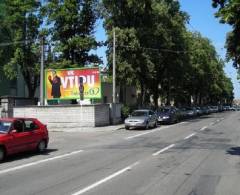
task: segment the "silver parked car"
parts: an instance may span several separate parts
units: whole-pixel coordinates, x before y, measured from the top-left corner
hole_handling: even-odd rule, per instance
[[[136,110],[126,119],[125,120],[125,129],[129,129],[131,127],[139,128],[143,128],[148,129],[150,127],[156,127],[157,125],[157,117],[156,113],[151,110],[143,109],[141,110]]]

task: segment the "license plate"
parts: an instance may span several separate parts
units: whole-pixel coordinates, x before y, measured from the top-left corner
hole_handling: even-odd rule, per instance
[[[136,126],[136,123],[132,123],[129,125],[133,126]]]

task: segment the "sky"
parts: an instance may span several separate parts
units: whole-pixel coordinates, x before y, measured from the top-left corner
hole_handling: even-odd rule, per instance
[[[190,23],[187,28],[191,31],[197,31],[201,33],[205,37],[209,38],[212,42],[215,47],[218,54],[221,58],[225,60],[226,51],[224,47],[226,38],[226,34],[231,30],[230,26],[226,24],[220,24],[218,19],[213,15],[217,10],[213,8],[212,9],[211,0],[179,0],[181,6],[181,10],[187,12],[190,17]],[[227,63],[227,61],[224,69],[227,75],[227,76],[231,78],[234,86],[234,91],[235,99],[240,99],[240,85],[237,79],[237,72],[233,67],[231,62]],[[102,21],[97,21],[97,29],[95,34],[97,41],[105,41],[106,37],[105,32],[102,26]],[[105,65],[107,61],[105,53],[107,47],[102,47],[97,50],[93,52],[101,57]]]

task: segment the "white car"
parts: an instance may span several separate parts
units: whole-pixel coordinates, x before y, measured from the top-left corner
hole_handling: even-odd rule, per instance
[[[136,110],[126,119],[125,120],[125,129],[128,129],[132,127],[137,128],[143,128],[148,129],[150,127],[157,127],[157,117],[156,113],[151,110],[143,109],[145,110]]]

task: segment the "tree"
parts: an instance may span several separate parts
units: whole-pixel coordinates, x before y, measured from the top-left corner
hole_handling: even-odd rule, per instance
[[[30,98],[34,97],[35,91],[39,83],[39,65],[40,67],[39,58],[39,46],[38,42],[39,36],[39,30],[41,23],[41,18],[39,15],[39,9],[41,5],[40,3],[34,0],[5,0],[5,16],[2,22],[3,29],[7,31],[3,33],[8,36],[9,40],[13,43],[12,46],[13,53],[11,55],[9,62],[4,65],[4,71],[8,78],[11,79],[17,78],[18,68],[22,74],[28,89],[28,94]]]
[[[161,90],[160,88],[165,84],[164,80],[174,69],[176,73],[184,63],[178,63],[184,55],[173,51],[182,50],[184,44],[180,44],[183,40],[181,31],[185,28],[184,24],[187,19],[186,14],[180,11],[180,7],[178,1],[168,0],[161,1],[157,0],[148,1],[144,0],[131,0],[117,1],[103,0],[105,26],[108,36],[108,61],[112,62],[112,36],[111,36],[113,28],[116,28],[117,40],[117,69],[118,81],[120,85],[125,85],[127,80],[129,85],[130,84],[134,85],[140,88],[141,93],[140,98],[141,105],[145,104],[148,100],[149,95],[153,95],[155,106],[157,106],[157,101]],[[167,87],[170,88],[169,82],[167,82]]]
[[[3,23],[5,16],[5,3],[4,1],[0,1],[0,27],[1,25],[0,32],[0,89],[1,87],[0,95],[5,95],[7,94],[9,90],[8,90],[10,86],[9,86],[10,81],[7,79],[3,69],[5,64],[9,62],[11,57],[13,54],[12,46],[8,43],[11,42],[11,31],[3,25]]]
[[[11,43],[12,39],[12,34],[9,28],[4,25],[4,20],[6,16],[5,7],[5,2],[1,1],[3,2],[0,2],[0,27],[1,25],[0,32],[0,44],[2,44],[0,48],[0,66],[2,71],[0,72],[4,71],[2,69],[5,63],[7,63],[9,61],[10,57],[12,54],[12,47],[10,43]]]
[[[46,4],[45,10],[47,14],[50,36],[52,43],[54,43],[54,50],[56,61],[51,64],[52,67],[60,68],[79,67],[87,65],[91,63],[99,63],[100,59],[96,55],[88,53],[93,49],[96,49],[100,44],[95,39],[93,35],[96,21],[98,17],[97,8],[97,0],[67,0],[61,1],[53,0]]]
[[[227,52],[227,56],[228,60],[233,60],[234,66],[235,67],[239,69],[240,67],[240,36],[239,38],[240,30],[240,13],[239,8],[240,10],[240,4],[238,0],[212,0],[213,4],[213,7],[218,8],[218,10],[216,14],[216,17],[220,18],[220,22],[222,23],[226,23],[232,26],[233,30],[232,31],[228,33],[226,43]]]
[[[223,70],[224,66],[224,62],[218,57],[216,50],[209,39],[205,38],[199,33],[195,32],[196,33],[188,32],[188,37],[190,66],[191,65],[187,71],[189,75],[188,80],[186,79],[187,84],[188,94],[194,98],[194,104],[218,104],[224,102],[227,96],[223,93],[228,94],[227,99],[231,96],[233,89],[228,86],[233,84],[228,80]]]

